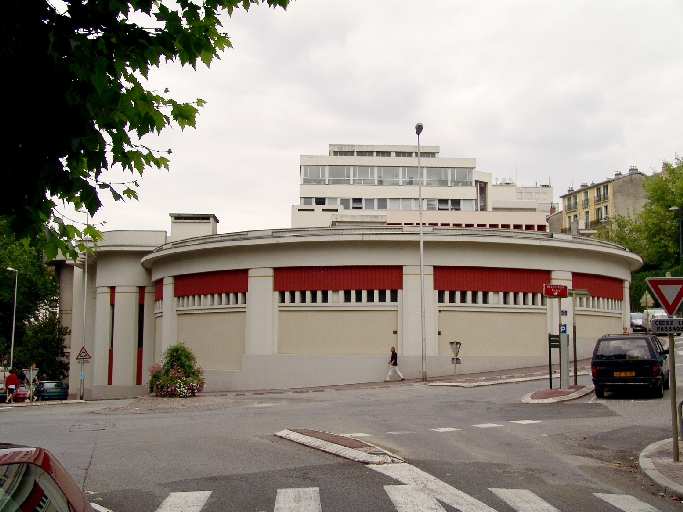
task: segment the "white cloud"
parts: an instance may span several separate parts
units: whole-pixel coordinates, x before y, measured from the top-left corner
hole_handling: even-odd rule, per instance
[[[389,0],[328,2],[297,0],[285,12],[261,6],[225,18],[224,26],[234,45],[208,70],[198,67],[197,73],[172,64],[150,73],[153,88],[169,87],[176,98],[190,100],[199,97],[209,101],[200,114],[197,130],[169,130],[146,141],[157,148],[173,148],[171,172],[148,170],[140,181],[140,203],[107,203],[95,220],[107,220],[106,229],[168,229],[168,212],[211,212],[219,216],[221,232],[289,226],[290,206],[298,202],[298,163],[300,154],[326,154],[330,143],[414,143],[414,124],[420,120],[425,126],[422,144],[441,146],[441,156],[477,157],[478,168],[499,178],[517,175],[520,185],[552,181],[557,197],[571,184],[601,180],[634,165],[649,173],[681,150],[683,44],[678,34],[683,16],[683,6],[676,2],[501,2],[403,1]]]

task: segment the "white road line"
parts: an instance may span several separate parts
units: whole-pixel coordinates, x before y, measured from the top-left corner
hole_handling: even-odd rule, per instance
[[[393,431],[391,432],[386,432],[386,434],[398,435],[403,434],[412,434],[417,432],[411,431]]]
[[[430,429],[430,430],[438,432],[443,432],[460,431],[461,429],[449,427],[445,427],[443,428],[438,428]]]
[[[658,512],[657,509],[650,505],[641,501],[630,495],[612,494],[594,493],[594,495],[625,512]]]
[[[371,434],[361,433],[353,433],[351,434],[341,434],[345,437],[369,437],[373,436]]]
[[[489,489],[514,509],[519,512],[559,512],[558,509],[552,506],[532,492],[526,489],[513,489],[491,488]]]
[[[208,500],[211,494],[211,491],[196,491],[192,492],[173,492],[164,500],[156,512],[199,512]]]
[[[440,501],[453,507],[462,512],[495,512],[494,510],[478,500],[425,472],[407,463],[399,463],[395,464],[373,465],[365,466],[386,475],[404,484],[416,486],[424,492]]]
[[[423,492],[417,487],[410,485],[385,485],[384,488],[398,512],[445,512],[445,510],[438,502],[435,498]]]
[[[101,512],[112,512],[111,510],[98,504],[94,503],[90,503],[90,504],[96,511]]]
[[[501,427],[504,425],[489,423],[486,423],[482,424],[472,425],[473,427],[482,428],[486,428]]]
[[[274,512],[320,512],[322,511],[319,493],[319,488],[315,487],[313,488],[300,488],[278,489],[275,503]]]
[[[524,425],[529,424],[539,423],[542,421],[536,420],[511,420],[510,422]]]

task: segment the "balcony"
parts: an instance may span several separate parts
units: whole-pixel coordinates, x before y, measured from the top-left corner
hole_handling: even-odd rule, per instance
[[[572,212],[577,210],[578,209],[578,205],[575,203],[571,204],[568,204],[566,208],[567,213],[568,212]]]
[[[583,199],[582,202],[582,206],[583,208],[587,208],[589,206],[590,200],[588,199]]]

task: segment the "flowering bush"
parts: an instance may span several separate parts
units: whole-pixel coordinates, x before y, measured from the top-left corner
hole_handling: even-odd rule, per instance
[[[196,358],[192,351],[183,344],[178,344],[168,348],[163,355],[162,364],[157,363],[150,365],[148,369],[150,373],[149,390],[161,397],[189,397],[203,391],[205,384],[202,368],[196,365]]]

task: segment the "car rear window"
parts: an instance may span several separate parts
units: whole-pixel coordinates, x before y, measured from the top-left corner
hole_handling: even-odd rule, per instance
[[[621,339],[603,339],[599,340],[595,351],[595,359],[652,359],[653,357],[649,345],[645,339],[632,338],[628,339],[619,338]]]

